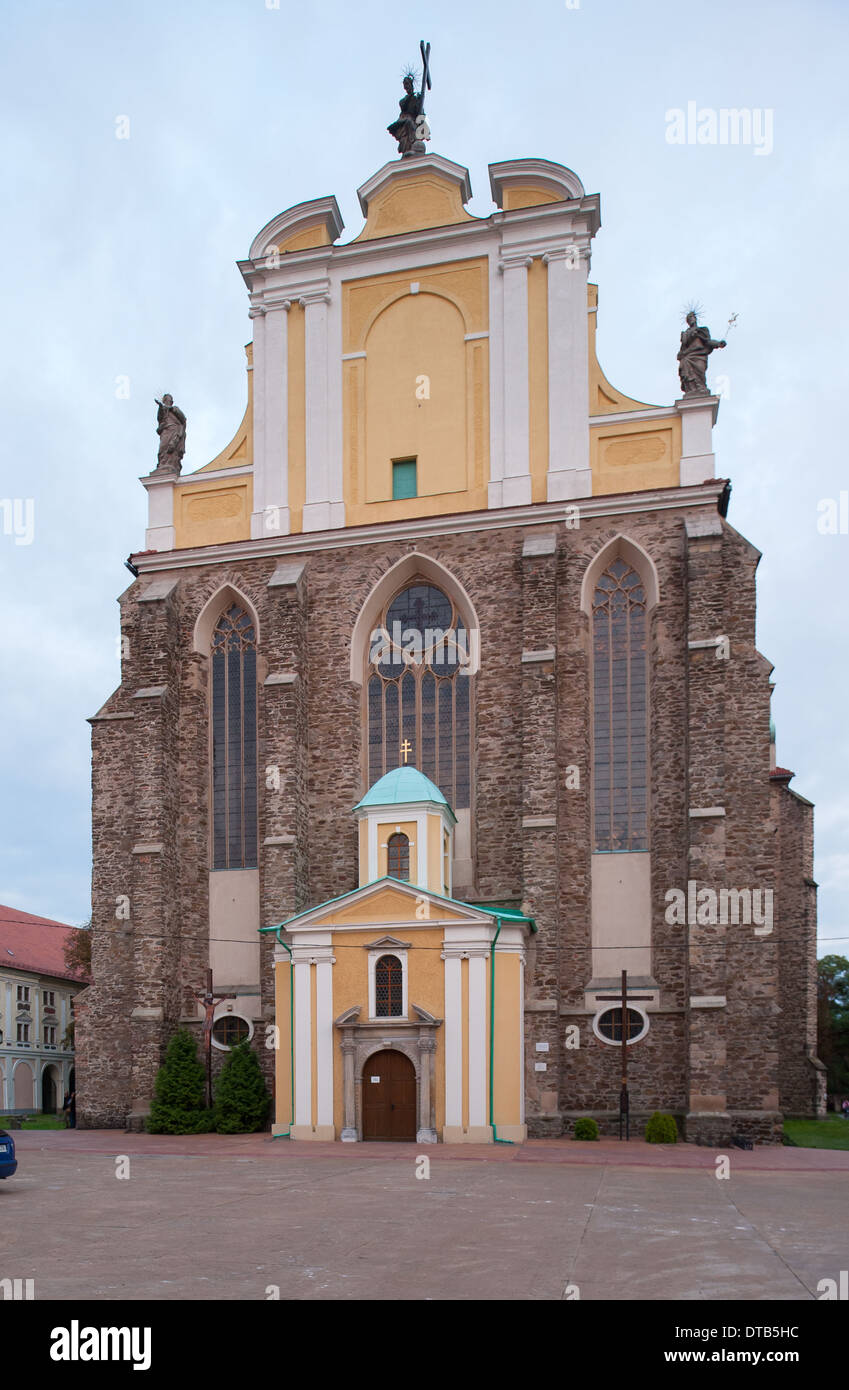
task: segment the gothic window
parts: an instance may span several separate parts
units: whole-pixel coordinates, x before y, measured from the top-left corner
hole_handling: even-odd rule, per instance
[[[593,672],[593,696],[594,842],[596,851],[645,851],[648,847],[647,812],[647,758],[648,736],[647,697],[647,603],[645,587],[639,575],[624,559],[613,559],[597,580],[592,605]]]
[[[472,675],[467,674],[473,658],[470,635],[456,606],[440,589],[420,578],[394,597],[380,616],[371,635],[365,686],[367,709],[368,751],[368,787],[387,772],[405,764],[416,767],[437,785],[455,811],[471,806]]]
[[[235,869],[254,868],[257,864],[257,693],[255,629],[252,620],[242,608],[234,603],[221,617],[215,627],[212,638],[212,869]]]
[[[383,955],[377,961],[375,967],[375,998],[376,1008],[375,1012],[377,1017],[400,1017],[402,1013],[402,963],[395,955]]]
[[[409,851],[410,847],[408,837],[402,833],[394,833],[389,838],[387,845],[387,870],[388,876],[404,881],[409,881],[410,875]]]

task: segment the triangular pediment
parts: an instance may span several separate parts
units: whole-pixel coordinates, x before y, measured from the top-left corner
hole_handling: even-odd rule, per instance
[[[423,889],[419,886],[384,878],[320,905],[283,924],[287,932],[333,928],[376,929],[403,926],[404,930],[440,925],[477,924],[491,922],[490,914]],[[393,935],[391,930],[379,939],[384,940]]]

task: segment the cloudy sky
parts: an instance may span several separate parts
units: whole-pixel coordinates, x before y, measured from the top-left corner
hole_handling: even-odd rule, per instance
[[[666,404],[679,395],[675,359],[682,306],[696,299],[716,337],[736,312],[728,349],[711,367],[727,379],[715,437],[719,472],[734,482],[729,520],[760,549],[758,647],[774,664],[778,761],[796,771],[795,788],[816,803],[821,952],[849,952],[849,719],[846,706],[849,506],[838,534],[821,534],[820,508],[849,488],[846,436],[847,108],[845,98],[849,13],[843,0],[716,0],[688,7],[675,0],[432,1],[423,10],[364,1],[291,4],[289,0],[145,0],[145,4],[4,0],[0,86],[5,215],[1,222],[3,455],[0,498],[20,501],[0,514],[0,579],[4,612],[0,709],[4,738],[0,902],[70,922],[88,918],[90,867],[88,717],[118,684],[116,597],[130,581],[123,559],[144,544],[145,494],[137,480],[157,461],[153,397],[169,389],[190,418],[186,472],[207,462],[230,440],[246,403],[243,345],[250,337],[246,291],[234,263],[273,214],[300,201],[335,192],[351,238],[362,228],[355,189],[396,153],[385,128],[397,112],[401,70],[416,59],[421,36],[432,41],[431,148],[471,169],[473,214],[490,214],[487,163],[533,155],[567,164],[603,202],[591,273],[600,286],[599,355],[613,384],[639,399]],[[757,145],[671,143],[671,110],[745,108],[753,113]]]

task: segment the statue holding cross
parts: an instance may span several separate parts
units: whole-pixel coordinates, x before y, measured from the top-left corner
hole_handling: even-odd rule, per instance
[[[425,141],[430,140],[430,132],[426,122],[424,107],[425,91],[432,87],[429,63],[431,43],[419,42],[423,65],[420,92],[415,91],[415,72],[410,68],[403,77],[404,96],[399,103],[401,113],[398,119],[386,128],[397,141],[398,153],[403,157],[425,153]]]

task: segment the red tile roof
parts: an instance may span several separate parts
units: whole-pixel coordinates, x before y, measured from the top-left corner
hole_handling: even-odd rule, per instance
[[[64,945],[77,928],[23,912],[0,904],[0,970],[4,967],[23,970],[78,982],[82,984],[88,983],[88,977],[81,973],[67,970],[64,959]]]
[[[770,777],[779,780],[791,780],[795,775],[793,771],[777,766],[770,771]]]

